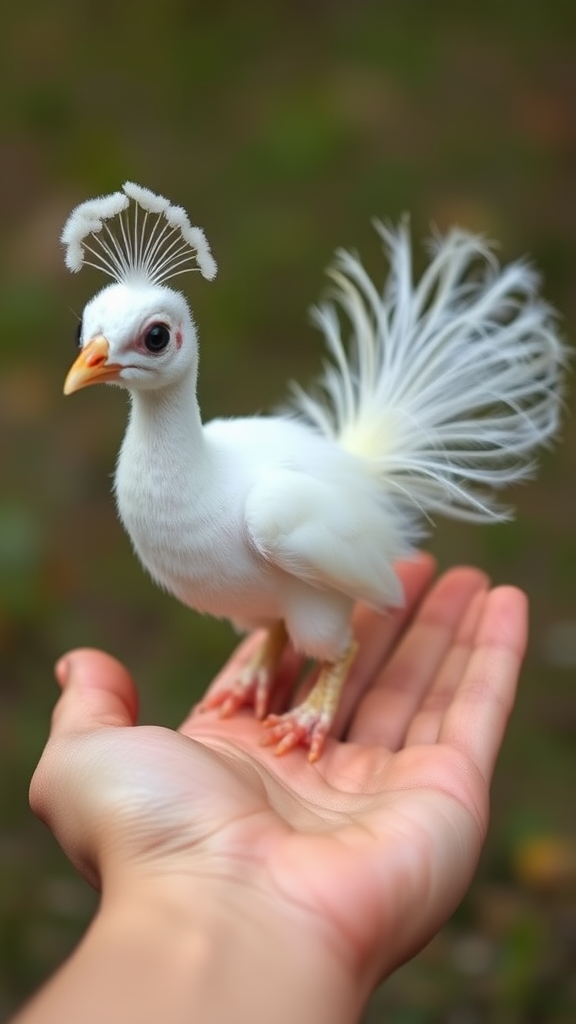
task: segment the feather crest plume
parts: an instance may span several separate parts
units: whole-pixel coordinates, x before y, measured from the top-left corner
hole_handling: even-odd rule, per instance
[[[180,274],[198,269],[206,279],[211,280],[216,276],[217,266],[203,230],[191,224],[183,207],[172,205],[166,198],[132,182],[126,182],[120,191],[82,203],[73,210],[62,231],[61,240],[65,247],[65,263],[69,270],[76,273],[86,264],[102,271],[119,283],[159,285]],[[116,232],[106,222],[117,217]]]
[[[527,263],[519,261],[500,268],[491,245],[482,238],[457,228],[428,242],[431,261],[418,282],[413,281],[411,240],[406,222],[395,229],[376,223],[390,267],[382,292],[377,289],[357,256],[341,249],[329,274],[333,283],[331,299],[313,311],[313,319],[324,335],[331,358],[315,396],[294,386],[292,409],[346,449],[365,458],[389,492],[395,493],[400,507],[477,521],[507,517],[507,510],[498,506],[491,492],[532,474],[534,449],[552,439],[559,426],[562,372],[567,353],[557,334],[554,312],[538,296],[539,277]],[[343,339],[343,319],[351,328],[348,344]]]

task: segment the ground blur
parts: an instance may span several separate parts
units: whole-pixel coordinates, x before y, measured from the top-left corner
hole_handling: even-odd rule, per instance
[[[5,1017],[60,962],[85,927],[96,901],[27,807],[27,783],[41,749],[56,692],[50,666],[63,649],[82,644],[102,646],[127,661],[142,688],[143,719],[175,726],[235,642],[229,627],[193,615],[156,590],[139,569],[115,517],[109,482],[127,411],[123,394],[98,388],[64,401],[60,386],[74,353],[77,314],[100,280],[89,272],[72,279],[63,268],[58,233],[73,204],[134,178],[183,204],[207,232],[221,269],[216,284],[195,280],[190,292],[202,341],[200,397],[204,415],[254,412],[282,399],[288,378],[306,383],[318,371],[323,351],[305,313],[324,288],[323,270],[337,245],[359,248],[375,276],[382,264],[370,217],[398,218],[410,210],[414,236],[457,222],[500,240],[503,259],[530,253],[544,276],[546,297],[561,311],[566,337],[576,336],[576,8],[572,2],[524,0],[465,5],[447,0],[332,0],[195,4],[188,1],[23,0],[0,15],[0,324],[0,1013]],[[568,1024],[576,1009],[576,817],[573,790],[576,773],[576,425],[574,391],[567,398],[562,445],[544,456],[537,479],[508,495],[518,511],[515,523],[491,528],[438,523],[429,545],[443,566],[470,561],[530,592],[533,635],[516,710],[494,784],[492,829],[476,881],[459,912],[428,949],[380,988],[365,1015],[369,1024]]]

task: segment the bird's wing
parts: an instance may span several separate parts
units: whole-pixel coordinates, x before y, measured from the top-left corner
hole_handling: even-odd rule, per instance
[[[247,497],[245,510],[246,524],[251,541],[261,555],[285,571],[321,589],[334,589],[380,609],[403,604],[403,591],[393,567],[394,559],[407,553],[394,512],[383,505],[372,482],[359,476],[342,488],[343,481],[322,481],[299,471],[280,469],[267,473],[266,478],[253,486]]]

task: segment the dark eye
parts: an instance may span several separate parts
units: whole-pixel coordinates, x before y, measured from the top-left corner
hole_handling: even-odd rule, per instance
[[[78,348],[81,348],[82,332],[82,323],[81,319],[77,326],[76,337],[76,344]]]
[[[166,348],[170,340],[170,330],[165,324],[159,323],[153,325],[146,333],[144,339],[144,344],[147,350],[152,353],[160,353]]]

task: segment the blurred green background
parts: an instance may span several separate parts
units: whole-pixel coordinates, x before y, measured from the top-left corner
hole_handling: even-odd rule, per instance
[[[323,270],[337,245],[358,248],[376,277],[383,266],[370,219],[411,213],[415,238],[455,221],[499,239],[505,260],[529,252],[543,273],[546,297],[561,311],[564,334],[574,339],[576,306],[576,6],[573,1],[455,3],[448,0],[304,0],[199,4],[182,0],[21,0],[0,12],[0,805],[0,1012],[5,1017],[62,959],[85,927],[96,901],[27,807],[27,784],[45,737],[56,692],[51,664],[67,647],[103,645],[129,664],[143,692],[143,719],[175,726],[235,642],[229,627],[196,616],[156,590],[138,566],[115,516],[109,480],[126,418],[125,395],[103,387],[63,400],[61,382],[74,355],[77,314],[103,279],[89,270],[74,278],[64,271],[58,236],[72,205],[132,178],[180,202],[206,231],[221,269],[216,283],[187,279],[202,342],[200,397],[204,415],[254,412],[281,400],[290,377],[305,383],[319,371],[322,341],[308,324],[307,310],[324,288]],[[476,881],[461,909],[429,948],[379,989],[366,1013],[371,1024],[566,1022],[576,1020],[576,515],[574,388],[567,398],[562,444],[543,458],[538,480],[506,495],[518,510],[515,524],[477,528],[440,521],[429,545],[444,566],[468,560],[529,591],[532,606],[532,638],[518,705],[497,773],[491,833]]]

